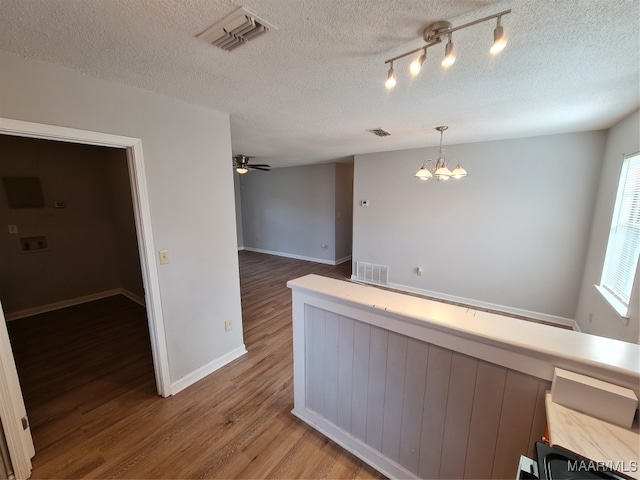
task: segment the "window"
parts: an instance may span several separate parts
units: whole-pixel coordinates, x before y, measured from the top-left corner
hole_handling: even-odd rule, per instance
[[[640,152],[631,155],[627,155],[624,161],[620,179],[609,237],[601,281],[598,289],[622,317],[626,318],[640,251]]]

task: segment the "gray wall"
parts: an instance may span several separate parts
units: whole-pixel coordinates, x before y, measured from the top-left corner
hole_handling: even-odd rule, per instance
[[[608,238],[624,154],[631,154],[640,150],[640,111],[637,111],[609,130],[607,137],[606,147],[600,180],[598,198],[589,239],[589,244],[579,301],[575,318],[582,331],[636,343],[640,341],[640,322],[639,318],[640,298],[640,268],[636,270],[636,276],[630,301],[629,322],[625,323],[595,289],[593,284],[599,284],[603,266]]]
[[[8,118],[139,138],[142,142],[154,249],[169,249],[171,264],[157,266],[171,382],[175,382],[198,369],[209,365],[243,345],[242,330],[232,171],[229,167],[231,149],[229,115],[146,91],[103,80],[68,69],[0,52],[0,116]],[[225,319],[233,319],[234,329],[225,334]]]
[[[340,163],[336,163],[335,215],[335,246],[336,244],[335,259],[339,261],[350,258],[352,251],[352,235],[353,213],[353,163],[346,164]]]
[[[279,168],[266,172],[254,170],[242,176],[240,183],[244,247],[258,250],[325,262],[332,262],[350,254],[350,245],[348,230],[342,222],[337,229],[336,215],[339,210],[341,219],[349,220],[351,207],[345,200],[350,192],[337,193],[337,188],[348,188],[350,174],[346,165],[339,167],[334,163],[295,167]],[[327,249],[322,249],[322,245],[327,245]]]
[[[242,219],[242,208],[241,191],[241,187],[242,175],[233,174],[234,182],[234,191],[235,205],[236,227],[237,245],[238,249],[242,249],[244,247]]]
[[[0,199],[0,217],[3,228],[0,237],[0,261],[3,267],[0,273],[0,297],[6,314],[118,288],[125,288],[142,297],[143,290],[125,151],[92,146],[0,135],[0,176],[32,176],[40,178],[46,207],[9,209],[4,189]],[[46,252],[20,253],[19,237],[46,235],[49,247]],[[18,234],[8,234],[8,224],[18,226]],[[67,208],[59,209],[53,207],[54,201],[64,201]]]
[[[437,158],[437,147],[431,148],[361,155],[355,157],[353,260],[389,265],[390,282],[399,286],[497,305],[569,318],[575,314],[607,132],[585,132],[450,146],[445,144],[448,156],[458,156],[470,174],[465,180],[442,182],[416,180],[414,175],[426,157]],[[360,200],[369,200],[370,207],[360,207]],[[420,266],[424,276],[418,276],[415,269]]]

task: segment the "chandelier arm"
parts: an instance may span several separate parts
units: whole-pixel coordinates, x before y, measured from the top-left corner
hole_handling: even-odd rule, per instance
[[[504,15],[511,13],[511,9],[509,9],[498,13],[455,27],[449,28],[440,32],[438,37],[433,41],[425,44],[425,45],[384,61],[385,65],[386,64],[405,57],[414,54],[419,51],[441,43],[443,43],[439,36],[445,36],[449,35],[453,32],[490,20],[495,18],[500,19]]]

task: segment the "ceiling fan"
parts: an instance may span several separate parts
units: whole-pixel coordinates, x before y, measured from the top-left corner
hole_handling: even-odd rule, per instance
[[[250,170],[248,169],[253,169],[265,171],[269,171],[271,169],[270,165],[264,164],[253,164],[249,163],[249,160],[256,157],[245,155],[238,155],[233,157],[234,161],[234,165],[237,173],[241,174],[245,174]]]

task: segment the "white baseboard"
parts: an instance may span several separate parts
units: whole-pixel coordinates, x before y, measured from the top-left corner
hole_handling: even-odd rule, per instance
[[[351,256],[340,259],[335,261],[331,260],[322,259],[313,257],[309,257],[281,252],[259,249],[251,247],[244,247],[241,249],[248,251],[278,256],[295,259],[330,265],[337,265],[351,259]]]
[[[239,347],[190,373],[171,384],[171,396],[176,394],[212,373],[227,364],[245,354],[247,351],[244,344]]]
[[[412,293],[431,298],[444,301],[492,312],[515,315],[563,326],[568,326],[575,330],[577,325],[573,319],[512,307],[445,294],[394,283],[389,283],[386,287],[396,290]],[[351,280],[362,283],[368,283],[357,279],[355,275],[352,275]],[[374,283],[370,284],[374,286],[381,286]]]
[[[344,257],[335,261],[334,265],[339,265],[346,262],[351,260],[352,258],[352,256],[350,255],[345,257]]]
[[[144,299],[138,296],[126,289],[121,288],[117,288],[69,299],[29,308],[10,313],[5,313],[5,317],[7,321],[11,321],[65,308],[117,295],[123,295],[144,307],[145,303]]]
[[[126,297],[143,307],[146,307],[145,299],[144,298],[137,295],[126,289],[122,288],[120,288],[119,290],[118,288],[120,294]]]
[[[406,479],[419,478],[414,474],[372,447],[329,421],[315,412],[307,408],[299,410],[295,408],[291,411],[292,414],[312,427],[384,475],[389,478],[395,478]]]

